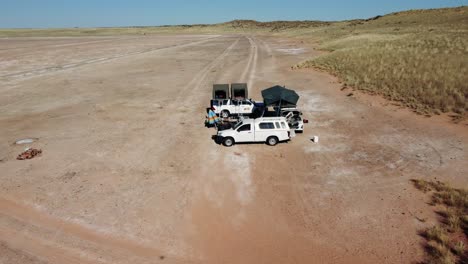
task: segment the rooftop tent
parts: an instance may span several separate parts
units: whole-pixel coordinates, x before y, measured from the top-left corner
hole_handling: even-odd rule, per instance
[[[299,99],[299,95],[293,90],[288,89],[284,87],[278,85],[270,88],[266,89],[261,92],[266,106],[274,106],[297,105],[297,103]]]
[[[243,99],[248,98],[248,88],[246,83],[234,83],[232,84],[231,85],[231,99]]]
[[[229,97],[229,84],[214,84],[213,87],[213,99],[228,99]]]

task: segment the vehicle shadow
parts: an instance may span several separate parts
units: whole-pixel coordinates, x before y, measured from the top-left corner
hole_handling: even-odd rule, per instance
[[[220,145],[223,143],[218,140],[218,136],[216,135],[212,135],[211,138],[216,144]]]

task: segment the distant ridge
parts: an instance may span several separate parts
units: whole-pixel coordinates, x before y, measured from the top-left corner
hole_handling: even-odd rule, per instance
[[[95,36],[118,35],[135,35],[184,32],[189,33],[223,33],[227,32],[232,33],[259,32],[266,33],[270,32],[274,33],[279,32],[293,31],[298,29],[302,31],[310,29],[311,31],[326,30],[334,27],[341,29],[348,27],[358,27],[387,28],[391,26],[400,30],[402,26],[423,25],[436,25],[440,26],[439,22],[446,25],[457,24],[462,24],[466,25],[468,22],[467,16],[468,6],[460,6],[462,7],[434,9],[412,10],[397,12],[384,15],[378,15],[365,19],[358,19],[338,21],[319,21],[315,20],[287,21],[282,20],[262,22],[249,19],[238,19],[226,22],[213,24],[192,24],[149,26],[94,27],[90,28],[60,28],[38,29],[29,28],[19,29],[0,29],[0,37],[37,36],[78,36],[91,35]]]
[[[236,29],[240,28],[257,29],[270,29],[273,31],[277,31],[295,28],[307,28],[316,27],[327,26],[332,24],[332,22],[316,21],[307,20],[301,21],[281,21],[261,22],[253,20],[235,20],[221,24],[225,26],[230,26]]]

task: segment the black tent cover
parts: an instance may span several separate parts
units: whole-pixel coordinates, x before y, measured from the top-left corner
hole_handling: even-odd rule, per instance
[[[297,105],[298,99],[299,101],[299,95],[294,91],[278,85],[274,86],[266,89],[261,92],[266,106],[270,106],[291,105]]]

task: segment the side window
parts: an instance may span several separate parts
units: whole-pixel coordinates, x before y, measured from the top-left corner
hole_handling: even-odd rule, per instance
[[[275,122],[276,128],[279,129],[280,129],[280,125],[279,122]]]
[[[228,105],[228,102],[230,101],[226,100],[223,100],[223,105]]]
[[[236,131],[240,132],[245,131],[251,131],[251,125],[249,124],[247,124],[242,126]]]
[[[231,103],[231,105],[233,105],[237,106],[238,105],[238,101],[236,100],[232,100]]]
[[[281,122],[281,125],[284,130],[286,127],[285,123],[283,122]]]
[[[275,127],[273,123],[260,123],[259,126],[260,129],[274,129]]]

